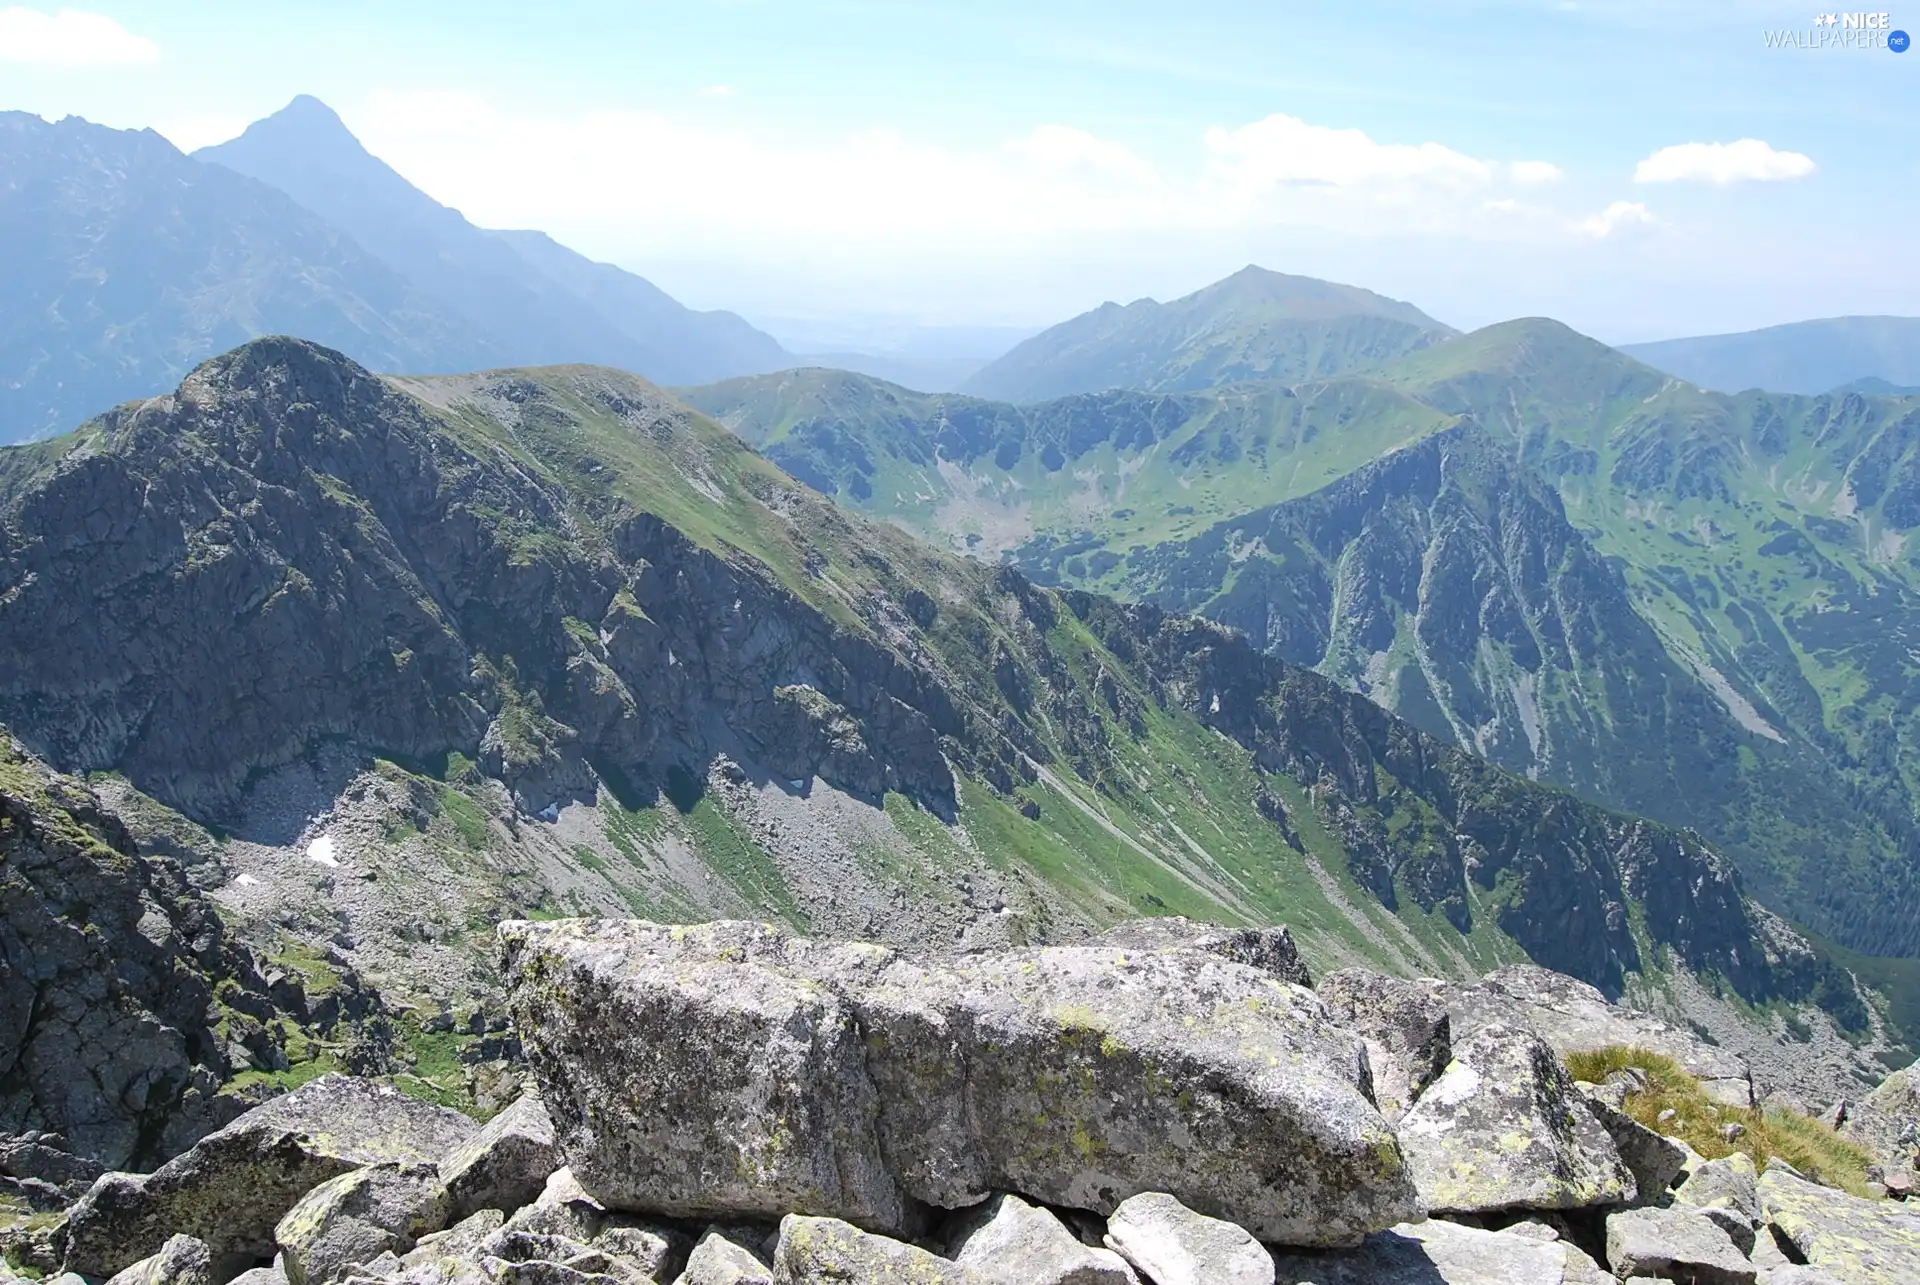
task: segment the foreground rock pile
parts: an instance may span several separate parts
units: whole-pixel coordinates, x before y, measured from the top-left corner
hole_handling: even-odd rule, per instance
[[[628,921],[564,921],[501,929],[512,1007],[536,1087],[485,1125],[366,1080],[326,1076],[248,1113],[148,1175],[105,1174],[34,1244],[38,1268],[133,1285],[701,1285],[907,1285],[1594,1285],[1617,1278],[1719,1285],[1877,1285],[1920,1280],[1920,1220],[1898,1201],[1858,1199],[1774,1165],[1761,1174],[1743,1154],[1708,1161],[1620,1111],[1618,1086],[1575,1085],[1548,1033],[1488,996],[1527,989],[1513,976],[1464,1005],[1441,984],[1337,972],[1313,991],[1284,931],[1231,932],[1175,923],[1119,930],[1094,945],[977,954],[934,964],[865,944],[803,939],[747,922],[671,927]]]

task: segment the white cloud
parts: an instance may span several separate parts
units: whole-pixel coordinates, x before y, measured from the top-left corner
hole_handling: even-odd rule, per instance
[[[69,9],[48,13],[22,6],[0,9],[0,62],[6,62],[71,67],[151,63],[160,59],[160,49],[150,40],[132,33],[111,17]]]
[[[1762,140],[1749,138],[1730,143],[1688,143],[1662,148],[1638,162],[1633,179],[1641,183],[1691,181],[1724,184],[1742,181],[1773,181],[1799,179],[1815,172],[1814,160],[1801,153],[1777,150]]]
[[[735,95],[735,91],[731,86],[723,84],[716,84],[705,87],[698,91],[700,96],[704,98],[730,98]]]
[[[1210,173],[1238,190],[1263,190],[1285,185],[1311,185],[1344,188],[1383,183],[1412,182],[1457,186],[1486,184],[1494,175],[1492,165],[1436,143],[1390,144],[1377,142],[1360,129],[1319,127],[1292,116],[1276,114],[1238,128],[1212,127],[1203,138]]]
[[[640,259],[665,254],[714,260],[788,256],[991,253],[1110,234],[1203,232],[1228,236],[1274,227],[1316,227],[1344,234],[1447,233],[1512,227],[1511,213],[1484,205],[1559,172],[1546,162],[1483,161],[1438,143],[1383,143],[1356,129],[1328,128],[1285,116],[1208,130],[1188,144],[1151,157],[1121,141],[1064,123],[1047,123],[1012,137],[971,146],[946,145],[885,128],[831,137],[794,136],[778,122],[719,124],[702,117],[631,111],[552,114],[504,110],[467,92],[384,92],[343,113],[369,148],[431,194],[485,226],[541,227],[588,250]],[[1565,238],[1564,221],[1533,206],[1519,206],[1543,231]]]
[[[1511,180],[1521,186],[1538,186],[1556,182],[1564,176],[1560,167],[1550,162],[1532,160],[1512,162],[1508,168]]]
[[[1659,222],[1643,203],[1620,200],[1612,203],[1598,214],[1575,222],[1571,226],[1573,231],[1595,238],[1606,238],[1622,227],[1636,225],[1649,225]]]

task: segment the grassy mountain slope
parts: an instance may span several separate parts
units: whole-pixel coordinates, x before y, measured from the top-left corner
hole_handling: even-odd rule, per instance
[[[1023,403],[1120,388],[1167,392],[1198,390],[1246,380],[1295,381],[1324,378],[1363,368],[1421,347],[1452,332],[1411,306],[1358,288],[1251,267],[1166,305],[1146,298],[1125,306],[1109,303],[1028,339],[966,381],[960,391],[978,396]]]
[[[1797,322],[1743,333],[1683,338],[1623,346],[1621,350],[1647,364],[1705,388],[1731,392],[1758,389],[1779,393],[1815,394],[1873,376],[1897,386],[1920,384],[1920,317],[1854,316]]]
[[[349,954],[404,951],[382,986],[421,986],[447,954],[476,949],[496,915],[621,906],[662,917],[748,912],[912,942],[1065,936],[1141,912],[1293,923],[1313,958],[1456,974],[1525,955],[1619,992],[1685,969],[1742,1004],[1818,1002],[1856,1028],[1870,1020],[1825,959],[1745,900],[1730,865],[1695,837],[1615,814],[1501,771],[1215,625],[1031,584],[1014,571],[949,556],[826,504],[718,426],[629,375],[580,367],[382,382],[331,351],[273,339],[206,363],[172,396],[119,410],[49,451],[0,452],[0,643],[21,662],[0,675],[0,719],[46,758],[209,827],[208,880],[244,921],[350,941]]]
[[[508,362],[592,361],[636,370],[666,382],[689,382],[781,367],[789,362],[777,342],[732,313],[694,313],[637,275],[580,256],[538,232],[494,232],[475,227],[457,211],[439,204],[367,151],[326,104],[304,94],[227,143],[198,150],[194,157],[270,184],[339,228],[422,291],[443,302],[493,339]]]
[[[1203,394],[1098,393],[1022,407],[954,394],[926,395],[842,371],[806,369],[678,391],[680,396],[753,442],[790,473],[844,503],[940,536],[955,547],[991,556],[1043,540],[1063,549],[1097,532],[1096,543],[1122,549],[1200,531],[1219,518],[1316,489],[1387,451],[1444,427],[1452,418],[1379,384],[1328,380],[1296,386],[1250,385]]]
[[[0,244],[0,444],[64,432],[105,405],[169,390],[196,363],[251,336],[292,329],[343,349],[378,369],[460,369],[500,361],[504,354],[479,330],[277,190],[225,170],[197,164],[152,131],[116,131],[71,117],[51,125],[30,113],[0,112]]]
[[[1834,938],[1873,952],[1917,950],[1913,759],[1905,721],[1915,664],[1905,641],[1916,603],[1907,532],[1918,519],[1914,400],[1709,394],[1545,320],[1521,320],[1435,343],[1367,374],[1290,388],[1256,384],[1178,396],[1113,393],[1028,407],[921,398],[835,375],[738,382],[688,394],[820,488],[868,511],[956,539],[984,512],[999,518],[1000,543],[973,541],[977,553],[1006,552],[1035,576],[1202,612],[1380,699],[1418,723],[1511,767],[1710,834],[1738,854],[1772,897]],[[1070,422],[1050,470],[1024,454],[1046,425]],[[990,453],[958,426],[992,423]]]

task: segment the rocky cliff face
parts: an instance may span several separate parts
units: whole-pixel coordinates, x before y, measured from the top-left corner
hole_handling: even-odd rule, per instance
[[[126,828],[83,783],[45,770],[0,736],[0,1134],[58,1135],[43,1145],[54,1151],[109,1167],[151,1166],[237,1115],[251,1103],[219,1090],[237,1072],[284,1057],[286,1005],[301,1006],[297,994],[283,984],[277,994],[248,950],[230,938],[214,909],[171,860],[138,854]],[[60,1186],[63,1174],[20,1173],[10,1166],[0,1190],[38,1200]]]
[[[62,769],[123,772],[133,792],[231,835],[206,867],[213,895],[256,929],[332,944],[432,998],[433,964],[510,910],[568,906],[701,916],[749,910],[906,944],[1073,936],[1140,910],[1257,921],[1289,909],[1310,955],[1455,974],[1529,956],[1618,993],[1636,978],[1678,968],[1751,1001],[1821,1002],[1856,1028],[1869,1020],[1823,957],[1753,909],[1728,865],[1693,836],[1618,816],[1506,774],[1216,625],[1034,586],[1016,573],[947,558],[834,510],[641,380],[586,368],[385,382],[322,348],[272,339],[205,364],[174,395],[114,411],[54,451],[0,453],[0,647],[22,660],[0,676],[0,720]],[[1501,620],[1511,642],[1540,627]]]

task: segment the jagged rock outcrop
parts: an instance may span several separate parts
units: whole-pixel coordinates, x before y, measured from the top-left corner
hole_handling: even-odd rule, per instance
[[[555,1143],[552,1121],[536,1094],[526,1093],[487,1123],[477,1134],[439,1162],[438,1174],[449,1217],[457,1221],[483,1209],[512,1210],[532,1202],[540,1195],[550,1174],[563,1165]]]
[[[1289,930],[1284,925],[1265,928],[1229,928],[1195,923],[1177,915],[1159,918],[1127,921],[1103,932],[1097,940],[1100,945],[1152,951],[1195,950],[1256,968],[1284,981],[1309,988],[1314,984]]]
[[[19,1173],[11,1189],[37,1203],[56,1202],[103,1166],[151,1166],[234,1118],[249,1104],[220,1092],[220,1085],[239,1069],[271,1064],[278,1050],[280,1011],[249,952],[230,938],[216,911],[169,860],[139,855],[124,826],[81,781],[44,770],[0,730],[0,1134],[17,1135],[0,1146],[0,1170]]]
[[[1417,1208],[1397,1144],[1364,1093],[1364,1053],[1309,994],[1248,967],[1185,949],[1159,953],[1092,947],[970,956],[950,966],[919,964],[874,947],[810,941],[748,923],[669,928],[638,921],[504,925],[506,968],[517,1020],[563,1150],[584,1187],[611,1205],[693,1215],[813,1209],[888,1231],[911,1230],[917,1203],[957,1209],[1000,1189],[1105,1214],[1135,1192],[1167,1191],[1270,1240],[1301,1244],[1347,1244]],[[670,1030],[672,1043],[634,1042],[628,1032]]]
[[[1596,1119],[1552,1050],[1528,1030],[1492,1023],[1454,1046],[1454,1060],[1399,1122],[1398,1132],[1423,1203],[1432,1211],[1477,1213],[1516,1208],[1565,1209],[1626,1203],[1637,1196],[1635,1182],[1604,1126]]]
[[[159,1249],[169,1235],[185,1232],[205,1241],[216,1256],[239,1254],[265,1258],[273,1253],[275,1224],[311,1190],[330,1179],[376,1164],[396,1162],[432,1164],[470,1137],[479,1126],[459,1113],[413,1099],[391,1087],[350,1077],[329,1074],[252,1110],[150,1174],[109,1173],[101,1177],[67,1215],[66,1268],[88,1275],[111,1275]]]
[[[1363,969],[1341,969],[1323,978],[1317,992],[1337,1020],[1360,1035],[1368,1047],[1375,1101],[1391,1119],[1398,1119],[1446,1068],[1452,1058],[1452,1028],[1450,1014],[1436,987],[1429,983],[1391,978]]]

